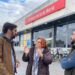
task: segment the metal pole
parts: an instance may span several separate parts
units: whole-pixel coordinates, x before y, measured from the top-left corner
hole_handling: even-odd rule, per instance
[[[68,48],[68,23],[66,26],[66,48]]]

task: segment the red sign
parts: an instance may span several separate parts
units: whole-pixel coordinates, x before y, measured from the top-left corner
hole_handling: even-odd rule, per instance
[[[25,19],[25,24],[30,24],[28,23],[34,22],[34,21],[44,17],[45,16],[46,16],[59,10],[65,8],[65,0],[57,0],[57,1],[52,4],[51,4],[47,6],[41,10],[33,14]]]

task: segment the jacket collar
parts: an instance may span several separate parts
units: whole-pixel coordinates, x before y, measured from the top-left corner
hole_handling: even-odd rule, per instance
[[[11,43],[11,40],[4,36],[2,36],[4,39],[10,43]]]

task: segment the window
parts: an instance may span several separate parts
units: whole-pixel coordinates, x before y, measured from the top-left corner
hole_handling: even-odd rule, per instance
[[[72,23],[68,25],[68,48],[70,46],[71,40],[71,35],[74,30],[75,32],[75,23]]]
[[[50,29],[43,30],[36,32],[34,32],[34,39],[35,41],[38,37],[51,38],[52,38],[54,34],[53,33],[54,29],[52,28]]]
[[[54,32],[54,28],[50,28],[50,29],[43,30],[36,32],[34,32],[33,37],[34,35],[33,40],[34,41],[39,37],[44,37],[47,41],[48,47],[53,47],[53,40]]]
[[[57,27],[56,36],[56,47],[70,47],[71,39],[71,35],[74,30],[75,32],[75,23],[71,23],[71,24],[64,25],[59,27]]]
[[[66,45],[66,39],[67,35],[66,37],[67,30],[66,27],[67,29],[66,25],[58,27],[57,26],[56,38],[56,47],[65,47]]]

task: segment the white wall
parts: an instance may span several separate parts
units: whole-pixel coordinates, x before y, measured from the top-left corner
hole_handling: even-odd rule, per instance
[[[25,23],[25,17],[22,18],[15,23],[18,25],[18,31],[20,31],[26,29],[32,28],[42,24],[45,23],[49,22],[62,17],[69,15],[73,13],[75,13],[75,0],[65,0],[66,2],[66,6],[63,10],[62,8],[61,10],[51,14],[47,16],[36,21],[27,25],[25,25],[24,21]]]

